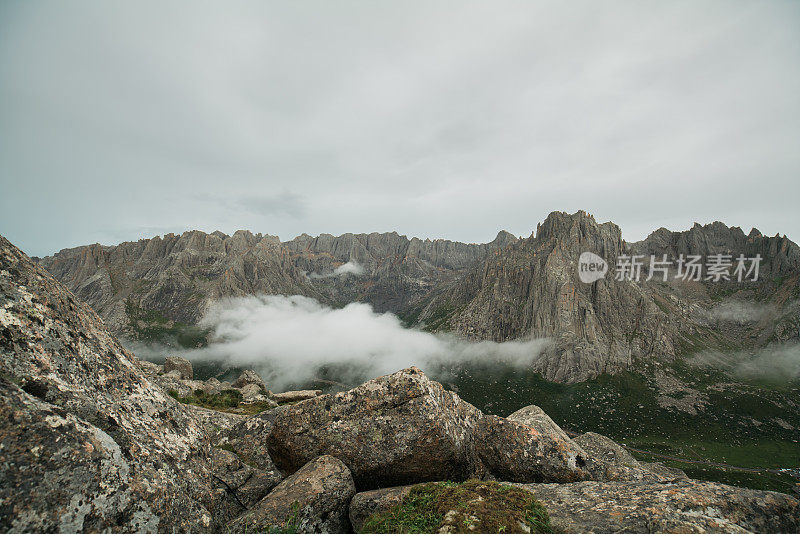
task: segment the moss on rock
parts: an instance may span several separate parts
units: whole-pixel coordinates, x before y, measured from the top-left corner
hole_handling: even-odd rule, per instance
[[[367,519],[360,531],[361,534],[425,534],[439,532],[444,526],[450,534],[471,533],[554,533],[547,511],[531,492],[512,486],[494,482],[471,480],[463,483],[433,482],[414,486],[399,504],[385,511],[374,514]]]

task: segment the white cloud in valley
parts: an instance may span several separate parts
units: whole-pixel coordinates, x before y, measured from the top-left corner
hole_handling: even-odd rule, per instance
[[[352,303],[340,309],[328,307],[311,298],[300,296],[249,296],[218,301],[207,312],[199,325],[212,330],[211,342],[206,348],[184,351],[169,350],[170,354],[180,353],[191,360],[223,362],[227,366],[246,366],[258,370],[274,389],[286,384],[290,376],[293,383],[312,379],[320,366],[333,364],[345,369],[352,369],[352,375],[372,377],[414,365],[427,369],[442,363],[475,362],[498,362],[526,366],[536,359],[549,344],[543,339],[500,343],[488,341],[472,342],[447,335],[438,335],[403,327],[398,317],[390,313],[376,313],[368,304]],[[134,346],[139,357],[163,355],[164,348]]]
[[[311,273],[307,275],[310,278],[314,279],[336,277],[342,277],[347,275],[360,276],[365,273],[365,267],[354,261],[350,261],[337,267],[333,271],[326,273]]]

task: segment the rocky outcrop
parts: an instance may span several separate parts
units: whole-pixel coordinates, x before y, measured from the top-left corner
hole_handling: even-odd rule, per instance
[[[485,415],[479,419],[474,432],[475,447],[481,464],[488,474],[498,480],[518,482],[547,481],[569,482],[594,478],[593,474],[594,460],[572,441],[556,434],[542,433],[527,425],[496,416]]]
[[[223,524],[231,521],[252,508],[274,488],[283,479],[278,472],[258,469],[243,462],[236,454],[226,450],[214,448],[211,455],[214,480],[215,506],[212,511],[217,519]]]
[[[215,445],[236,451],[237,455],[244,461],[264,471],[279,472],[273,461],[267,448],[267,441],[273,429],[276,417],[287,409],[287,407],[280,407],[253,416],[239,422],[230,427],[223,430],[215,441]]]
[[[546,435],[556,436],[560,439],[565,441],[569,440],[568,435],[539,407],[535,405],[529,405],[514,412],[507,417],[508,420],[524,424],[535,429],[538,433]]]
[[[355,492],[353,480],[347,467],[337,458],[330,456],[320,456],[306,465],[281,483],[249,511],[231,523],[228,528],[230,533],[267,532],[274,528],[294,529],[298,532],[342,534],[350,533],[350,525],[348,517],[348,505]]]
[[[170,356],[165,359],[163,366],[163,373],[169,373],[176,370],[179,374],[179,378],[185,380],[193,380],[193,368],[191,362],[184,358],[176,356]]]
[[[213,519],[207,508],[212,502],[209,445],[204,431],[183,407],[146,379],[133,362],[135,358],[106,332],[99,317],[6,240],[0,236],[0,367],[3,377],[0,393],[2,462],[0,492],[0,530],[45,531],[64,529],[68,531],[119,529],[148,531],[165,530],[197,531],[213,527]]]
[[[568,438],[499,417],[486,415],[427,377],[418,368],[411,368],[367,382],[347,392],[322,396],[282,410],[274,416],[266,441],[270,456],[279,468],[290,473],[316,456],[330,454],[341,458],[350,469],[359,489],[389,486],[417,481],[463,480],[471,476],[487,476],[502,480],[525,481],[571,481],[592,478],[590,468],[593,460]]]
[[[747,532],[780,533],[796,532],[800,523],[800,501],[787,495],[767,491],[747,490],[716,483],[684,480],[663,483],[645,482],[582,482],[567,484],[514,484],[533,493],[534,497],[544,505],[556,530],[565,534],[590,532],[596,534],[670,532],[720,532],[742,534]],[[352,498],[349,517],[356,533],[371,515],[386,511],[402,502],[413,486],[403,486],[358,493]]]
[[[554,526],[566,533],[612,533],[621,531],[635,533],[666,532],[720,532],[731,533],[760,532],[791,533],[800,530],[800,502],[795,498],[779,493],[738,488],[716,483],[684,480],[665,483],[641,482],[583,482],[572,484],[537,484],[525,485],[547,508]]]
[[[275,415],[273,425],[266,441],[271,458],[281,470],[291,474],[315,457],[328,454],[337,456],[348,466],[359,489],[408,483],[413,481],[462,480],[473,473],[477,465],[472,431],[480,414],[478,410],[428,378],[417,368],[409,369],[375,379],[349,391],[310,399],[296,405],[284,407]]]

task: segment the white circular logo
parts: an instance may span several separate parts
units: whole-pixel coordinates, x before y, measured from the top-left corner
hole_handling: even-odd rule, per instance
[[[584,252],[579,256],[578,269],[579,279],[585,283],[592,283],[604,277],[608,270],[608,264],[603,258],[591,252]]]

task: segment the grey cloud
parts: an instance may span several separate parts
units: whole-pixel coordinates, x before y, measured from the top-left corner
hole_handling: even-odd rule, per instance
[[[145,238],[143,227],[232,231],[240,227],[290,238],[301,234],[385,231],[474,242],[491,240],[499,227],[526,236],[550,210],[585,210],[620,224],[630,242],[663,225],[676,230],[715,220],[799,239],[797,214],[800,123],[800,44],[797,38],[800,3],[727,1],[644,3],[620,2],[404,2],[395,4],[235,2],[82,2],[80,8],[58,2],[2,2],[0,17],[0,231],[28,251],[39,255],[84,242]],[[197,191],[219,202],[198,202]]]
[[[720,369],[725,371],[735,378],[746,379],[764,379],[785,382],[800,379],[800,343],[792,341],[773,345],[753,352],[746,352],[742,351],[727,353],[708,351],[697,354],[689,360],[690,364],[699,367]]]

